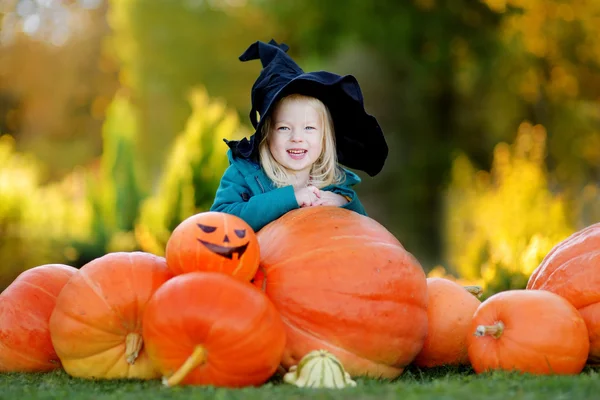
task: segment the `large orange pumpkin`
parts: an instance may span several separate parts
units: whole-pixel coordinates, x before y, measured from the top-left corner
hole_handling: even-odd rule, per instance
[[[75,377],[92,378],[136,378],[147,379],[159,377],[159,373],[149,359],[143,346],[142,333],[142,320],[145,308],[150,298],[158,288],[172,276],[166,265],[165,259],[151,254],[140,252],[114,252],[96,259],[83,266],[67,283],[58,297],[55,309],[50,319],[50,330],[52,342],[66,372]]]
[[[578,309],[586,323],[589,334],[590,344],[589,363],[600,363],[600,222],[580,230],[556,245],[545,257],[530,277],[526,289],[538,289],[553,292],[565,298]]]
[[[276,309],[262,292],[247,282],[241,282],[225,274],[213,272],[194,272],[175,277],[160,288],[149,303],[145,313],[143,335],[147,351],[164,376],[167,385],[188,384],[236,387],[262,384],[274,373],[280,362],[285,343],[285,333],[281,319]]]
[[[250,281],[255,274],[259,264],[259,247],[256,235],[252,228],[242,219],[230,214],[219,212],[203,212],[189,217],[180,223],[172,233],[167,243],[166,250],[166,258],[168,266],[175,275],[197,271],[212,271],[225,273],[243,281]]]
[[[390,378],[397,377],[421,349],[427,332],[427,294],[426,277],[419,263],[390,232],[373,219],[339,207],[321,206],[293,210],[263,228],[257,234],[261,248],[261,269],[253,282],[263,289],[281,313],[287,334],[287,343],[282,362],[285,369],[295,364],[311,350],[324,349],[334,354],[352,376],[363,375]]]
[[[61,364],[52,344],[48,325],[51,314],[55,306],[57,296],[71,276],[77,272],[76,268],[67,265],[57,264],[48,264],[35,267],[22,272],[0,295],[0,372],[18,371],[23,372],[41,372],[60,368]]]
[[[468,355],[473,368],[477,373],[493,370],[517,371],[535,374],[578,374],[585,365],[589,347],[588,335],[585,323],[577,310],[565,299],[553,293],[545,291],[512,290],[495,294],[482,303],[474,314],[468,339]]]
[[[428,333],[422,349],[414,361],[415,365],[422,367],[433,367],[445,365],[465,365],[469,364],[467,349],[467,335],[471,326],[471,318],[481,303],[479,299],[473,294],[473,287],[464,287],[453,281],[443,278],[432,278],[427,278],[428,290]]]

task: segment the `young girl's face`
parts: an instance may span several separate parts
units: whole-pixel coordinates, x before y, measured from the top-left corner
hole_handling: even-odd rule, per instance
[[[269,149],[274,159],[287,170],[294,173],[309,172],[312,166],[317,160],[321,154],[323,146],[323,121],[318,112],[305,100],[297,99],[280,103],[273,112],[269,144]]]

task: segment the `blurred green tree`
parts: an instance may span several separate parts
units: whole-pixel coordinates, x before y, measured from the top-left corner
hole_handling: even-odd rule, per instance
[[[190,91],[188,98],[193,111],[186,123],[185,129],[177,138],[170,152],[156,193],[145,199],[142,205],[139,223],[136,227],[136,237],[142,248],[146,251],[159,255],[164,255],[165,247],[172,231],[186,218],[199,212],[208,211],[212,203],[222,175],[228,165],[226,154],[228,148],[222,139],[227,138],[236,139],[247,136],[248,132],[240,122],[234,109],[228,109],[223,101],[210,99],[205,89],[200,86]]]
[[[138,144],[144,168],[148,173],[144,185],[149,188],[155,188],[159,179],[166,152],[177,134],[182,131],[191,110],[186,97],[189,89],[198,84],[204,85],[212,96],[225,97],[233,108],[249,111],[250,96],[248,91],[260,68],[259,64],[249,66],[238,61],[238,57],[252,41],[262,38],[267,41],[274,33],[274,24],[256,7],[234,2],[154,0],[111,0],[108,19],[114,33],[108,48],[115,54],[121,65],[121,84],[131,90],[134,102],[139,111],[141,137]]]
[[[136,112],[125,92],[118,92],[115,96],[107,111],[107,115],[103,128],[103,153],[100,160],[99,171],[92,169],[88,170],[87,188],[89,201],[94,211],[90,227],[92,234],[92,241],[85,243],[79,243],[78,247],[82,258],[81,262],[88,261],[112,251],[131,251],[139,249],[133,233],[134,224],[138,216],[140,203],[146,195],[139,182],[143,171],[137,155],[136,143],[139,139]]]

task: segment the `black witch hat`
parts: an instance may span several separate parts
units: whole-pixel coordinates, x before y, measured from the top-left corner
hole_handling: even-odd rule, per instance
[[[261,131],[263,122],[273,109],[277,101],[289,94],[298,93],[318,98],[327,106],[331,114],[335,131],[338,162],[348,167],[364,171],[373,177],[381,171],[388,153],[388,148],[381,128],[376,119],[365,111],[362,93],[355,77],[351,75],[342,76],[324,71],[306,73],[286,54],[288,46],[271,40],[268,44],[257,40],[238,58],[242,61],[260,59],[263,67],[262,71],[253,86],[251,94],[252,108],[250,112],[250,119],[256,131],[249,140],[245,138],[240,141],[226,141],[235,156],[258,160],[258,145],[261,139]]]

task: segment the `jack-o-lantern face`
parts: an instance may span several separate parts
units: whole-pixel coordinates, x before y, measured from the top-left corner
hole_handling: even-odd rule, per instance
[[[203,212],[190,217],[178,225],[167,242],[165,258],[170,269],[176,275],[188,272],[199,271],[213,271],[226,273],[239,279],[249,281],[254,277],[259,263],[259,247],[255,232],[245,221],[236,216],[220,212]]]
[[[198,223],[197,225],[203,233],[208,234],[214,233],[214,240],[218,240],[222,236],[222,245],[212,243],[205,239],[197,238],[197,240],[205,246],[209,250],[221,256],[232,259],[235,254],[239,260],[245,252],[249,243],[248,241],[239,245],[231,243],[231,241],[227,232],[220,233],[219,227],[206,225]],[[243,240],[246,236],[246,229],[234,229],[233,232],[235,234],[234,241],[236,243],[235,237]]]

